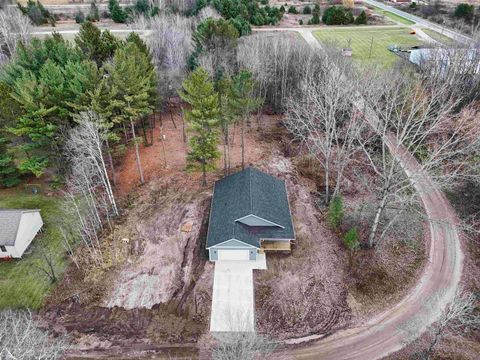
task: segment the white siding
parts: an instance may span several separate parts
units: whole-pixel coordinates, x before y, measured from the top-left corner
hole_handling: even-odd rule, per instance
[[[221,249],[223,250],[218,250],[218,260],[249,260],[250,253],[249,250],[239,249],[233,250]]]
[[[16,247],[10,246],[6,246],[6,252],[4,252],[0,251],[0,258],[5,258],[14,257],[12,258],[18,257],[18,253],[15,248]]]
[[[16,252],[12,257],[21,257],[32,241],[43,226],[43,222],[39,212],[27,212],[22,215],[19,226],[15,243],[15,248]]]

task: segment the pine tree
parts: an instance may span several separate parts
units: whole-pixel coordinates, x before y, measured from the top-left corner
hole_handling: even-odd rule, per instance
[[[113,37],[109,31],[102,31],[91,22],[89,21],[82,24],[78,33],[75,38],[76,45],[87,58],[93,61],[99,66],[100,66],[108,59],[112,57],[115,51],[120,45],[120,41]]]
[[[117,50],[113,58],[112,63],[105,67],[109,77],[109,87],[116,89],[111,93],[115,93],[115,109],[112,109],[112,121],[115,123],[122,123],[130,126],[135,147],[137,164],[141,183],[144,183],[143,169],[141,165],[138,142],[135,129],[135,122],[136,120],[153,112],[154,108],[150,99],[150,95],[156,87],[156,77],[156,73],[151,65],[147,56],[139,49],[135,43],[130,42],[124,47]]]
[[[358,25],[363,25],[367,24],[367,16],[365,12],[366,11],[362,11],[359,16],[355,19],[355,24]]]
[[[330,227],[334,229],[338,229],[341,224],[343,220],[343,201],[341,197],[339,196],[335,196],[330,203],[329,206],[327,217],[327,221]]]
[[[12,155],[8,150],[8,140],[0,134],[0,184],[6,187],[11,187],[16,185],[20,182],[19,178],[19,174],[14,162],[14,159]]]
[[[218,95],[210,78],[208,72],[204,69],[199,67],[183,82],[182,89],[179,93],[180,97],[191,106],[191,110],[185,111],[185,117],[189,124],[195,135],[190,138],[190,149],[187,159],[189,168],[194,168],[200,166],[203,174],[202,184],[206,187],[206,172],[215,167],[215,161],[220,155],[217,149],[218,139],[217,128],[219,124],[220,109]]]
[[[108,7],[112,20],[117,23],[125,23],[127,20],[128,16],[126,12],[122,9],[118,2],[118,0],[109,0]]]

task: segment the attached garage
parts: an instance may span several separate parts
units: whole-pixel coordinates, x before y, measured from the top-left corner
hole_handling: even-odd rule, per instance
[[[218,260],[249,260],[250,258],[250,251],[247,249],[219,249],[218,252]]]

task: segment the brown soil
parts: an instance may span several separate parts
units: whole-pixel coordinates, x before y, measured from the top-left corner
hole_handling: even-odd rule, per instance
[[[223,176],[223,158],[218,161],[219,170],[208,174],[208,189],[200,187],[201,174],[185,171],[187,147],[183,141],[181,111],[179,104],[172,109],[174,123],[167,112],[162,115],[162,122],[157,119],[152,146],[140,145],[140,154],[147,184],[139,186],[134,149],[128,147],[117,170],[117,192],[122,198],[123,213],[111,234],[104,235],[104,245],[111,264],[104,269],[70,267],[61,283],[50,297],[41,315],[56,333],[70,333],[75,343],[71,356],[98,354],[113,356],[129,349],[145,354],[149,351],[158,352],[167,344],[195,343],[208,329],[214,266],[208,262],[204,247],[212,182]],[[246,162],[286,180],[297,237],[296,244],[291,254],[268,254],[267,259],[268,270],[255,272],[257,329],[281,339],[309,334],[330,332],[362,320],[362,316],[380,311],[381,307],[372,307],[378,296],[374,288],[364,292],[364,297],[358,296],[359,283],[371,281],[379,266],[390,276],[378,280],[377,285],[386,281],[395,284],[405,281],[406,287],[413,283],[416,271],[402,277],[390,275],[402,270],[399,262],[410,264],[410,254],[396,257],[403,249],[392,250],[387,257],[377,258],[367,251],[360,251],[354,263],[342,244],[341,236],[325,227],[324,212],[315,205],[323,182],[320,169],[304,169],[301,148],[291,142],[278,116],[253,117],[246,135]],[[347,205],[359,199],[366,201],[371,194],[366,186],[361,186],[355,174],[349,174],[345,193]],[[239,130],[232,127],[232,168],[239,169],[241,162]],[[404,288],[395,286],[388,289],[398,295]],[[162,132],[165,136],[165,156],[161,140]],[[363,270],[357,274],[351,270],[359,267]]]
[[[295,245],[291,254],[267,254],[267,262],[268,270],[257,272],[255,276],[257,326],[259,331],[281,339],[306,335],[312,333],[324,333],[344,326],[350,319],[350,310],[347,304],[347,288],[345,284],[345,272],[346,258],[336,235],[325,227],[323,218],[313,203],[315,188],[315,184],[299,175],[290,160],[278,156],[270,163],[263,166],[271,173],[286,179],[292,213],[296,231]]]

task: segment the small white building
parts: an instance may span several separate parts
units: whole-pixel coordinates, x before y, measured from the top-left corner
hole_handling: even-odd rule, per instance
[[[43,225],[43,221],[40,214],[40,210],[36,209],[31,210],[23,209],[0,209],[0,258],[21,258],[23,254],[37,234],[41,229]]]

